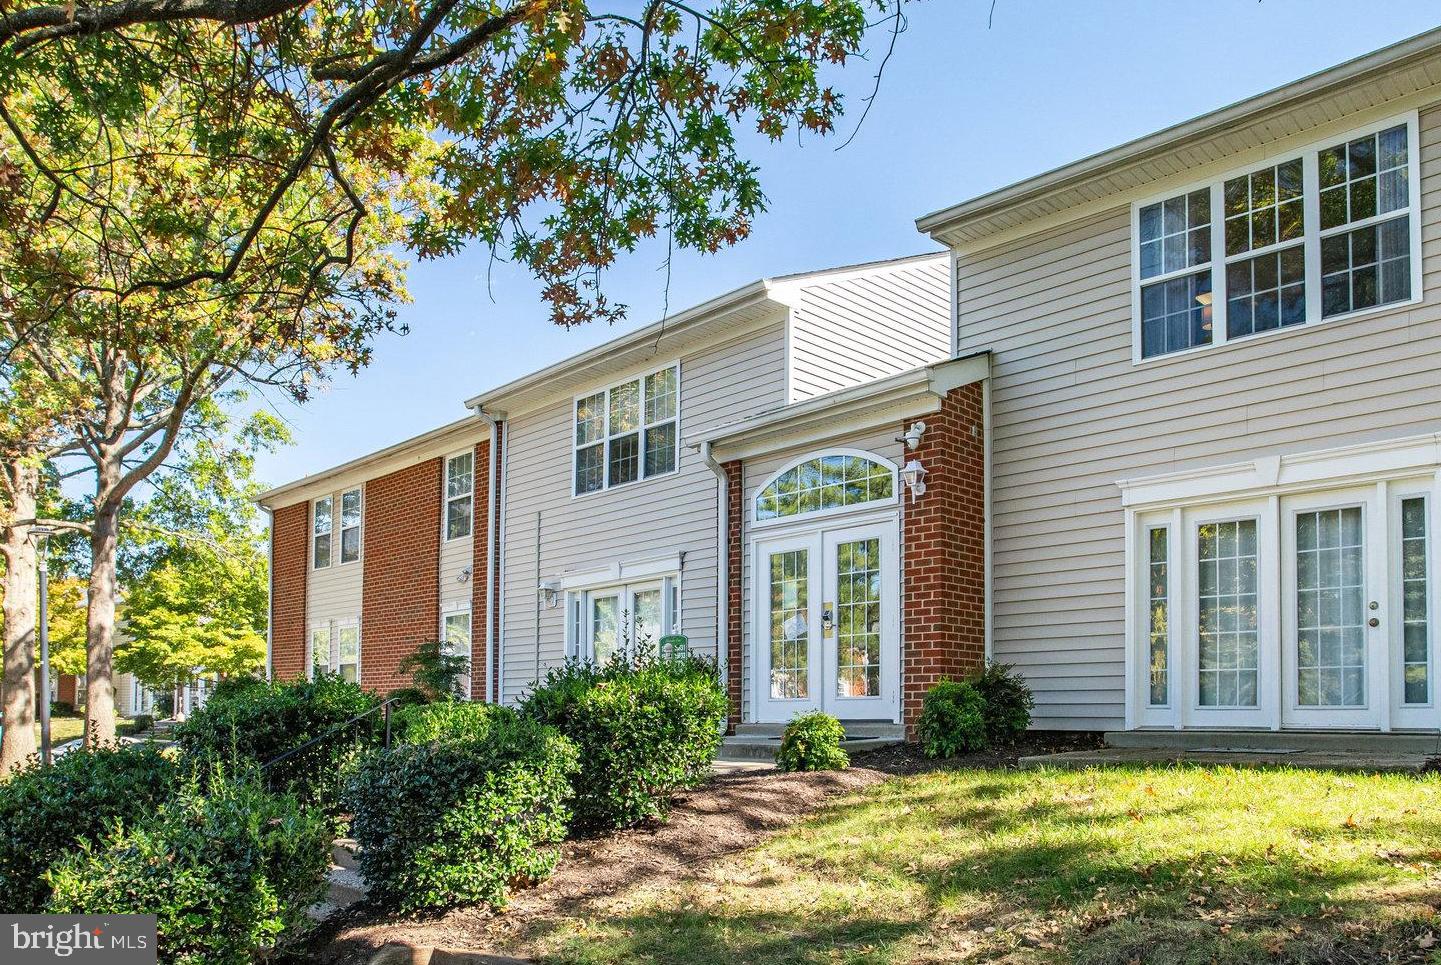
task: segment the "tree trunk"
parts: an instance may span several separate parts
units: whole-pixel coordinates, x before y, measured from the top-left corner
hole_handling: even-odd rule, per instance
[[[35,648],[37,581],[36,547],[27,526],[10,525],[0,528],[0,553],[5,565],[3,592],[3,733],[0,737],[0,778],[21,766],[37,749],[35,730],[36,713]],[[39,476],[38,469],[17,462],[4,467],[12,519],[34,519]]]
[[[91,533],[91,569],[88,588],[87,627],[87,691],[85,747],[113,743],[116,736],[115,703],[112,668],[116,606],[116,579],[119,501],[98,500]],[[102,468],[99,492],[104,493],[107,489]]]

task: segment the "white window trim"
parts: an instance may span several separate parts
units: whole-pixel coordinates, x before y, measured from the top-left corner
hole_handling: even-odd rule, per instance
[[[471,601],[470,600],[451,601],[442,605],[439,620],[438,635],[443,649],[447,643],[447,623],[449,618],[463,614],[466,616],[469,648],[465,656],[470,663],[470,672],[465,676],[463,683],[466,699],[471,699],[474,669],[473,656],[475,647],[473,614]]]
[[[339,509],[334,516],[334,522],[339,525],[332,525],[332,560],[339,566],[352,565],[361,562],[364,554],[364,485],[359,485],[343,490],[332,504]],[[357,493],[360,501],[360,518],[353,527],[345,527],[344,522],[344,498],[351,493]],[[357,529],[357,553],[355,559],[347,561],[344,558],[344,531],[349,528]],[[339,559],[336,559],[336,550],[339,546]],[[339,539],[334,538],[338,535]]]
[[[769,529],[845,516],[866,514],[877,509],[899,505],[901,486],[898,467],[895,462],[872,451],[845,447],[831,447],[812,451],[788,462],[761,482],[749,495],[748,522],[756,529]],[[825,509],[766,519],[759,519],[758,499],[764,490],[787,472],[805,463],[825,456],[845,456],[863,458],[887,468],[892,478],[892,494],[890,498]]]
[[[336,663],[336,640],[335,631],[330,621],[316,621],[309,625],[306,641],[306,671],[307,679],[314,680],[316,664],[314,657],[315,635],[317,631],[324,630],[326,634],[327,646],[326,672],[334,674]]]
[[[676,474],[680,468],[680,455],[682,396],[682,380],[681,363],[678,359],[669,363],[647,368],[603,386],[573,396],[568,421],[569,440],[571,449],[570,490],[572,499],[581,499],[646,481]],[[609,479],[609,456],[611,437],[609,429],[609,394],[614,388],[638,380],[641,386],[640,402],[641,414],[637,478],[629,482],[612,484]],[[582,493],[576,491],[579,449],[595,446],[595,442],[580,445],[576,439],[576,410],[579,402],[597,394],[604,394],[602,429],[602,484],[599,488]],[[648,424],[644,418],[645,399],[644,379],[668,369],[675,373],[676,404],[675,417]],[[676,426],[673,468],[667,472],[647,475],[645,471],[645,430],[674,420]]]
[[[1133,201],[1129,213],[1132,366],[1170,362],[1224,346],[1311,330],[1317,325],[1355,319],[1420,303],[1424,299],[1421,209],[1421,163],[1418,110],[1412,110],[1293,148],[1264,159]],[[1411,298],[1322,318],[1321,313],[1321,242],[1318,159],[1319,151],[1405,123],[1407,127],[1409,207],[1326,230],[1327,237],[1409,214],[1411,286]],[[1303,323],[1227,339],[1226,263],[1297,245],[1296,239],[1228,258],[1225,253],[1224,182],[1230,179],[1277,165],[1299,156],[1303,163],[1303,208],[1306,229],[1300,242],[1305,248],[1306,319]],[[1211,260],[1205,264],[1140,279],[1139,219],[1141,208],[1205,188],[1211,192]],[[1205,271],[1208,264],[1212,276],[1212,343],[1142,358],[1141,288],[1174,277],[1181,277]]]
[[[316,570],[328,569],[336,565],[335,540],[337,509],[335,494],[318,495],[311,500],[308,524],[309,549],[311,569]],[[329,550],[327,562],[322,566],[317,563],[315,552],[317,539],[322,535],[316,532],[316,513],[319,502],[328,500],[330,505],[329,516],[329,526],[325,536]]]
[[[1391,650],[1385,661],[1370,662],[1367,707],[1376,713],[1381,733],[1398,728],[1436,729],[1437,673],[1441,666],[1434,623],[1428,626],[1430,703],[1405,705],[1398,697],[1397,640],[1401,618],[1399,583],[1388,571],[1399,565],[1394,542],[1401,499],[1422,495],[1427,500],[1428,614],[1441,613],[1441,579],[1437,579],[1435,541],[1441,521],[1441,432],[1308,453],[1256,459],[1250,462],[1120,481],[1125,517],[1126,599],[1126,727],[1258,726],[1281,730],[1288,692],[1282,663],[1284,609],[1287,605],[1283,531],[1296,510],[1282,511],[1287,497],[1313,497],[1321,506],[1328,492],[1377,487],[1389,518],[1383,619],[1388,620]],[[1258,630],[1261,642],[1260,703],[1254,712],[1197,708],[1194,681],[1194,552],[1183,541],[1194,541],[1201,521],[1242,518],[1258,519]],[[1139,672],[1149,651],[1147,581],[1142,575],[1148,529],[1163,525],[1170,526],[1170,707],[1148,705],[1149,675]],[[1379,585],[1372,565],[1377,549],[1368,550],[1368,585]]]
[[[591,649],[589,625],[590,614],[589,601],[596,597],[618,595],[622,602],[621,612],[626,612],[628,608],[625,604],[637,592],[657,590],[661,593],[662,621],[661,632],[655,637],[658,644],[660,637],[682,632],[680,623],[681,575],[678,570],[667,573],[634,574],[622,582],[586,585],[565,589],[565,615],[566,653],[568,657],[590,660],[595,658]],[[634,643],[633,639],[619,642],[620,652],[631,653]]]
[[[342,665],[340,650],[340,636],[342,631],[353,628],[356,632],[356,682],[358,686],[362,683],[363,661],[363,640],[361,630],[361,624],[358,617],[344,620],[334,621],[332,628],[332,635],[333,673],[339,673]]]
[[[454,542],[465,539],[473,538],[475,529],[476,464],[474,450],[454,452],[446,456],[443,463],[443,472],[441,481],[443,502],[441,516],[441,538],[443,543]],[[470,490],[468,494],[448,496],[449,469],[452,461],[467,455],[471,456]],[[448,533],[449,507],[452,502],[464,498],[468,495],[471,502],[468,533],[451,538]]]

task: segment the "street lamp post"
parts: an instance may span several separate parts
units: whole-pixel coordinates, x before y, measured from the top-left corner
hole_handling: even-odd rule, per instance
[[[47,539],[55,531],[50,526],[31,526],[31,532],[38,537],[37,548],[39,584],[38,591],[38,616],[37,623],[41,669],[40,717],[42,763],[47,767],[52,764],[51,737],[51,706],[48,629],[48,580]]]

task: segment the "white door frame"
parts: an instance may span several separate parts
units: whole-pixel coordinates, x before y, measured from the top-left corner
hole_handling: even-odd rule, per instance
[[[753,717],[757,722],[783,723],[800,713],[821,709],[843,719],[900,721],[900,590],[899,515],[893,507],[880,512],[868,512],[770,527],[754,539],[748,588],[751,605],[750,665],[753,669]],[[880,539],[883,569],[881,602],[883,643],[880,696],[872,698],[842,698],[835,695],[837,682],[835,636],[824,636],[824,604],[836,602],[836,548],[843,542],[870,538]],[[798,549],[807,550],[808,671],[808,696],[804,699],[773,699],[770,695],[770,590],[769,555]]]
[[[1328,729],[1379,729],[1388,688],[1388,625],[1381,608],[1386,598],[1382,590],[1387,582],[1386,558],[1389,554],[1387,515],[1384,485],[1357,487],[1283,497],[1280,529],[1282,610],[1282,726],[1289,728]],[[1297,547],[1297,518],[1303,513],[1354,508],[1361,509],[1361,534],[1363,543],[1361,611],[1359,617],[1363,629],[1364,681],[1364,703],[1359,706],[1303,706],[1299,701]],[[1378,624],[1374,629],[1366,624],[1374,618]]]

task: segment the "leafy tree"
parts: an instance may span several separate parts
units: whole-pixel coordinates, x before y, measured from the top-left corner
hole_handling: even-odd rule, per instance
[[[26,379],[54,388],[24,406],[13,446],[0,439],[0,468],[11,477],[60,451],[79,449],[94,479],[89,522],[87,733],[107,740],[114,731],[112,673],[119,532],[127,498],[164,466],[181,439],[205,430],[208,404],[241,382],[277,387],[301,400],[330,370],[365,365],[373,336],[394,326],[393,304],[405,297],[391,247],[400,242],[421,257],[446,255],[473,240],[533,271],[558,323],[619,318],[626,307],[606,300],[600,275],[619,255],[658,235],[693,250],[712,251],[744,239],[765,203],[757,169],[743,151],[740,131],[749,126],[772,140],[793,132],[831,133],[844,102],[825,74],[861,52],[871,27],[888,24],[891,44],[902,25],[902,0],[641,0],[604,6],[579,0],[254,0],[128,0],[124,4],[17,0],[0,21],[0,390],[18,400]],[[33,567],[24,526],[34,515],[23,479],[0,526],[0,547],[17,582]]]
[[[183,471],[160,477],[149,500],[135,510],[118,564],[126,591],[121,613],[125,630],[116,650],[116,668],[156,688],[170,688],[191,680],[196,673],[226,676],[256,672],[264,667],[269,572],[259,514],[254,500],[262,488],[253,477],[255,452],[288,440],[288,432],[271,417],[261,414],[246,421],[227,440],[200,439],[186,447]]]
[[[743,149],[739,133],[748,127],[775,141],[792,132],[831,133],[845,103],[827,73],[863,52],[869,32],[879,28],[889,49],[903,26],[903,0],[601,0],[252,0],[127,0],[125,4],[15,0],[0,27],[0,120],[9,136],[19,253],[28,265],[84,265],[63,249],[74,219],[124,258],[127,270],[103,281],[79,273],[71,290],[122,296],[235,280],[255,251],[284,237],[272,220],[295,193],[339,200],[338,216],[354,225],[373,216],[372,203],[352,183],[357,168],[425,182],[441,191],[444,202],[407,222],[408,244],[420,255],[447,255],[472,239],[524,264],[540,281],[556,322],[623,315],[599,290],[600,273],[621,253],[660,233],[686,248],[710,252],[746,237],[765,203],[758,170]],[[137,243],[156,220],[206,253],[206,261],[178,260]],[[169,106],[184,145],[162,154],[154,146],[149,110],[161,95]],[[139,177],[156,200],[131,218],[92,218],[129,191]],[[232,190],[221,218],[193,201],[218,181]],[[315,265],[349,257],[343,243],[310,252]],[[417,155],[417,131],[442,149]]]

